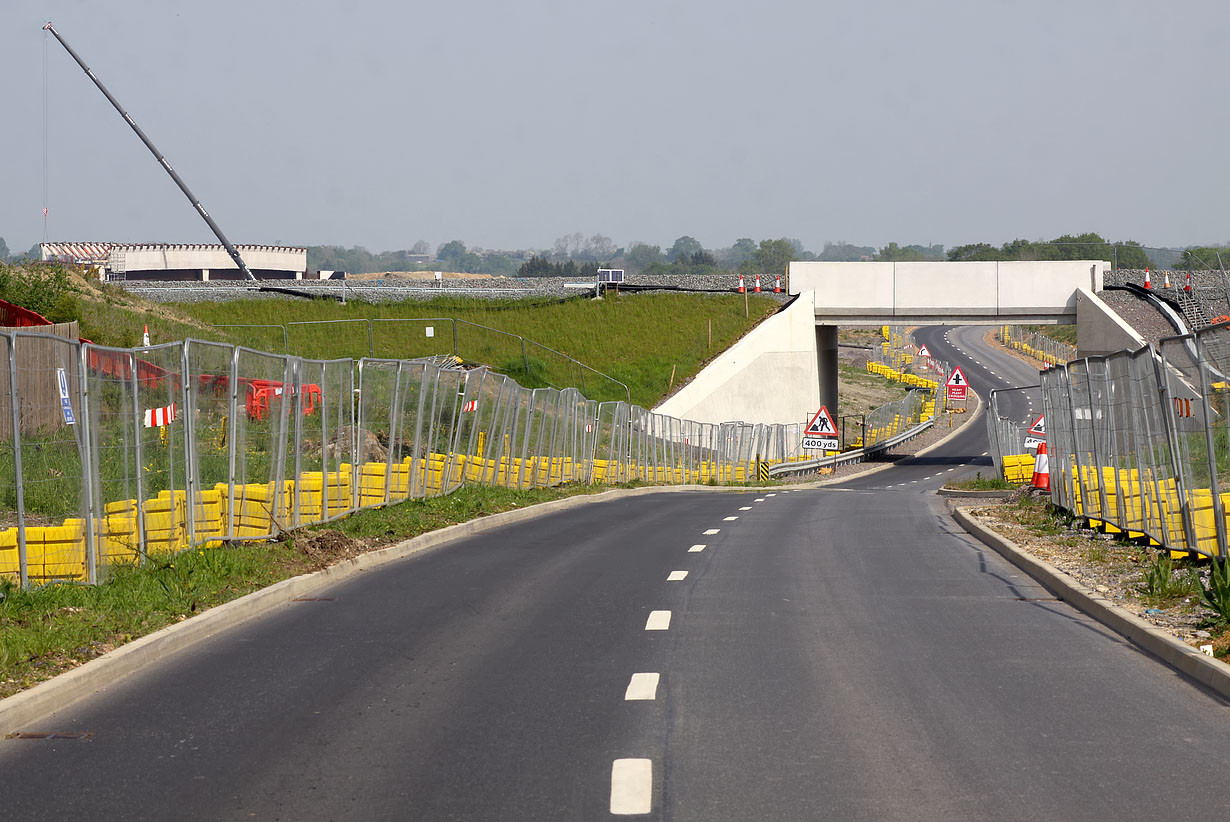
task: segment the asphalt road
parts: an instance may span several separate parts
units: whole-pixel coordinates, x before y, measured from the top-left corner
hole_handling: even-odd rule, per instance
[[[1230,745],[1230,708],[1047,593],[958,529],[931,490],[987,458],[980,424],[957,436],[940,452],[829,488],[787,491],[666,493],[586,506],[500,529],[357,577],[195,646],[49,718],[38,730],[90,734],[78,739],[0,740],[0,805],[6,819],[212,819],[603,820],[617,810],[668,820],[1217,819],[1230,812],[1221,765]],[[1029,376],[998,355],[982,351],[975,331],[946,331],[932,328],[921,335],[938,355],[960,362],[961,348],[989,368],[966,371],[976,389]]]

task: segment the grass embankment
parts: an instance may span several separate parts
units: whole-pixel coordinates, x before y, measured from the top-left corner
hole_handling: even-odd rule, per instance
[[[343,559],[474,518],[564,497],[606,490],[611,486],[569,486],[521,491],[498,488],[465,487],[449,495],[359,512],[335,523],[296,531],[273,543],[242,543],[218,548],[194,550],[152,561],[142,567],[113,567],[111,580],[96,586],[61,584],[23,591],[10,580],[0,579],[0,697],[7,696],[46,680],[130,641],[208,609],[293,576],[322,568]]]
[[[652,408],[675,386],[695,375],[703,365],[777,310],[779,304],[767,297],[749,297],[747,317],[742,296],[658,293],[634,295],[610,295],[602,300],[522,301],[445,297],[388,304],[347,303],[321,300],[250,300],[221,303],[175,304],[173,309],[201,324],[286,326],[289,352],[309,358],[364,357],[408,358],[454,353],[452,318],[456,320],[456,354],[486,364],[517,379],[524,387],[577,386],[591,400],[626,399],[623,389],[589,371],[575,367],[553,352],[560,352],[627,385],[633,403]],[[282,328],[226,328],[228,338],[264,351],[283,352]],[[532,342],[524,352],[516,334]],[[288,325],[306,321],[328,323],[314,326]],[[367,321],[373,320],[370,339]]]

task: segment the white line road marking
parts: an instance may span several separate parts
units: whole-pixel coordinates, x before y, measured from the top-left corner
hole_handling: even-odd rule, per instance
[[[625,692],[625,701],[655,700],[661,674],[656,673],[634,673]]]
[[[704,531],[704,535],[714,535],[719,533],[721,529],[712,528],[714,529],[708,529]]]
[[[757,498],[753,501],[756,502],[761,502],[765,501],[765,498],[763,497],[761,498]]]
[[[615,815],[626,815],[649,814],[652,809],[652,761],[647,758],[624,758],[614,760],[611,775],[610,812]]]
[[[767,496],[765,497],[773,497],[777,495],[774,493],[769,493],[765,495]]]
[[[687,550],[690,552],[702,552],[706,548],[706,544],[694,544]]]
[[[739,519],[739,517],[737,516],[726,516],[728,517],[724,517],[724,521],[730,522],[731,521],[735,521]]]
[[[783,490],[785,491],[781,492],[783,494],[787,494],[791,492],[787,490]]]
[[[650,613],[646,623],[645,630],[649,631],[656,630],[664,631],[669,629],[672,611],[666,610],[657,610]]]
[[[677,570],[670,573],[668,577],[668,581],[683,581],[687,576],[689,571],[683,570]]]
[[[957,469],[954,467],[951,468],[947,469],[947,472],[951,472]]]
[[[737,510],[744,511],[749,511],[753,509],[749,506],[744,506],[746,507],[741,507]]]

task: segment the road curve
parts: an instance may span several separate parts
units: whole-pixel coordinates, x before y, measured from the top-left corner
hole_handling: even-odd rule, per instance
[[[1230,740],[1228,706],[1066,605],[959,530],[932,492],[947,478],[985,465],[986,436],[976,424],[932,454],[832,487],[790,491],[666,493],[590,505],[491,531],[354,578],[172,656],[30,729],[88,736],[0,740],[1,807],[10,819],[197,819],[734,820],[888,819],[949,820],[1225,818],[1230,806],[1215,777]],[[1030,381],[1024,364],[982,345],[977,329],[927,329],[918,334],[937,355],[962,364],[975,390]],[[1208,767],[1212,788],[1192,789]]]

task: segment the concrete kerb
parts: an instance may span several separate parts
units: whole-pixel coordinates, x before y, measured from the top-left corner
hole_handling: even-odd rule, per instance
[[[849,477],[837,477],[815,482],[776,486],[705,486],[695,485],[653,486],[631,489],[613,489],[590,495],[580,495],[495,514],[440,529],[341,562],[320,571],[293,577],[214,608],[130,642],[81,666],[0,701],[0,734],[7,734],[99,692],[163,656],[185,649],[194,643],[282,607],[289,607],[290,601],[389,562],[424,553],[488,529],[508,525],[588,504],[656,493],[700,492],[730,493],[774,490],[805,490],[845,481]],[[919,456],[942,446],[976,419],[982,408],[981,400],[974,414],[943,439],[919,452]],[[860,476],[894,467],[891,462],[860,474]]]
[[[1049,563],[1032,556],[1011,541],[978,522],[970,515],[969,509],[949,502],[955,520],[969,533],[1037,581],[1048,591],[1132,642],[1176,670],[1226,699],[1230,699],[1230,665],[1205,655],[1085,587]]]

